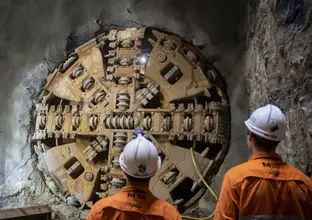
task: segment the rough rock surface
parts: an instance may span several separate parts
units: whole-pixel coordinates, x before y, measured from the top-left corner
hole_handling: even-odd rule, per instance
[[[285,112],[288,123],[289,133],[287,139],[281,143],[278,149],[284,160],[295,166],[312,177],[312,150],[311,146],[312,142],[312,52],[311,1],[295,0],[263,0],[259,1],[253,1],[249,6],[249,24],[247,42],[246,61],[244,71],[250,94],[250,107],[251,111],[262,105],[269,103],[277,105]]]
[[[1,141],[0,158],[0,168],[1,172],[0,185],[0,207],[19,207],[36,205],[38,204],[53,203],[59,200],[50,194],[49,190],[43,181],[42,176],[36,169],[36,163],[37,159],[30,145],[31,128],[32,116],[30,112],[36,101],[36,96],[41,86],[43,79],[46,74],[46,70],[43,63],[33,66],[24,63],[25,67],[30,66],[31,72],[24,68],[23,78],[19,80],[9,94],[4,93],[1,97],[1,106],[2,114],[0,115],[1,123],[1,128],[0,137]],[[2,100],[7,96],[9,104]],[[9,73],[14,75],[14,66]],[[4,79],[1,83],[6,83],[8,79]],[[1,88],[6,88],[4,84]],[[11,120],[6,120],[8,116]],[[20,61],[16,60],[17,65]]]
[[[170,0],[163,1],[155,0],[146,1],[138,0],[92,0],[88,1],[56,0],[9,1],[5,0],[0,2],[0,65],[1,69],[0,94],[0,209],[45,204],[59,205],[60,200],[52,196],[36,166],[36,156],[30,144],[32,117],[31,113],[46,75],[66,57],[64,51],[70,51],[77,45],[93,37],[95,33],[111,26],[117,27],[154,26],[173,32],[198,45],[204,45],[203,54],[213,60],[228,82],[228,92],[231,104],[232,122],[232,136],[230,149],[223,165],[214,180],[213,186],[219,191],[224,173],[233,166],[246,160],[248,155],[245,145],[245,135],[243,121],[248,115],[248,97],[245,93],[245,89],[241,63],[242,54],[244,49],[245,35],[244,23],[247,0],[228,1],[224,0],[196,0],[192,1]],[[208,204],[203,199],[198,205],[203,208]]]

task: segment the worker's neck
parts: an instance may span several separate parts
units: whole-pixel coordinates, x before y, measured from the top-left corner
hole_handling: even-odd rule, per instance
[[[275,153],[275,149],[270,151],[265,151],[261,149],[256,147],[252,147],[252,148],[251,152],[252,156],[260,153]]]
[[[147,187],[148,189],[149,185],[149,181],[143,182],[138,182],[132,181],[128,179],[127,180],[126,185],[128,186],[129,185],[136,186]]]

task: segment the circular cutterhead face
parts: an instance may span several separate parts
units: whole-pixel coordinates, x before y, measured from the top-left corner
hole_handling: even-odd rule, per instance
[[[162,161],[161,168],[151,180],[150,188],[154,195],[175,205],[180,209],[187,208],[203,195],[205,190],[194,168],[189,148],[194,147],[196,162],[200,171],[208,182],[212,180],[223,160],[228,148],[230,129],[230,119],[228,102],[224,84],[214,66],[200,54],[196,48],[175,35],[166,34],[149,28],[115,30],[105,33],[78,47],[73,54],[52,73],[48,75],[47,82],[36,109],[36,125],[33,139],[36,145],[37,153],[43,155],[44,172],[51,176],[62,193],[66,192],[91,206],[96,200],[118,193],[125,184],[125,179],[119,164],[119,156],[127,142],[135,137],[134,130],[145,135],[157,148]]]

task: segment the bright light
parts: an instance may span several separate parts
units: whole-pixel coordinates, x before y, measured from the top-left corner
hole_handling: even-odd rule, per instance
[[[145,64],[147,61],[147,57],[144,55],[142,55],[140,59],[140,63],[143,64]]]

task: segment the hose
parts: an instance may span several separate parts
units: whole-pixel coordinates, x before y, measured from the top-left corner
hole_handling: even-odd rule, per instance
[[[190,151],[193,164],[197,174],[206,187],[210,192],[213,197],[217,200],[218,200],[218,197],[211,187],[207,183],[202,175],[199,170],[195,160],[194,151],[193,149],[195,144],[195,140],[192,148],[190,148]],[[183,216],[184,215],[180,216],[183,218],[197,220],[203,220],[210,219],[214,216],[215,210],[212,214],[206,217],[201,218],[199,217]]]

